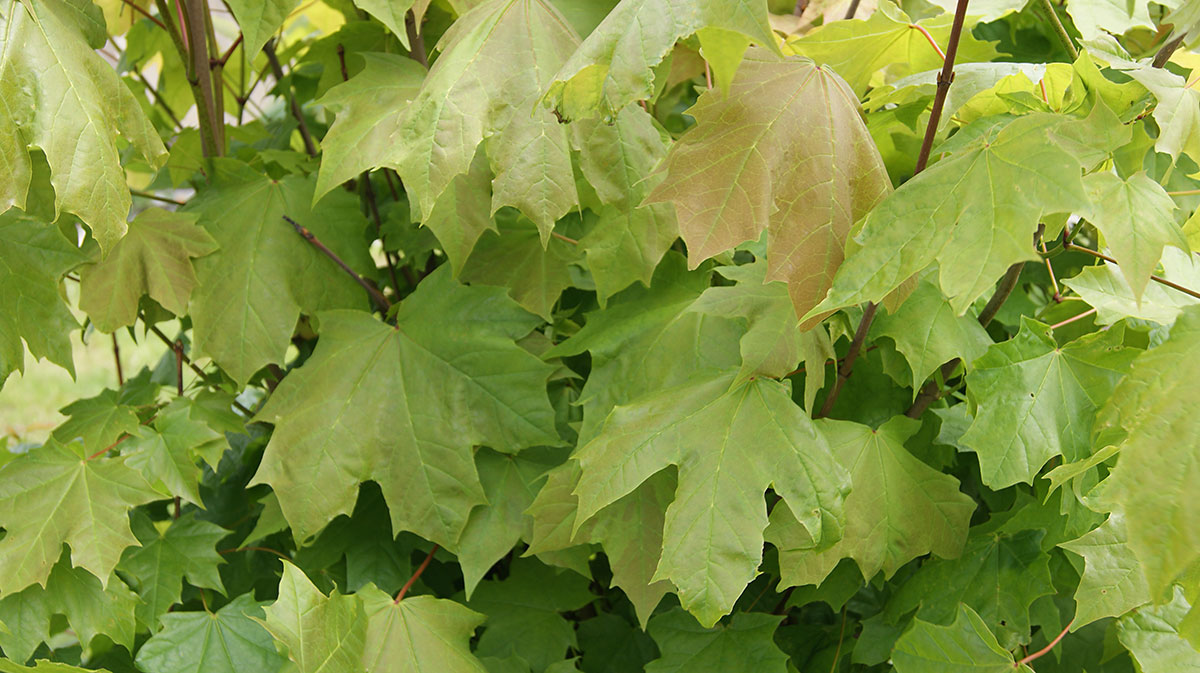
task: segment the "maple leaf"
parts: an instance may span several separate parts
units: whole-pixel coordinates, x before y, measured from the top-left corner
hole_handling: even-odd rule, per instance
[[[121,458],[84,459],[78,452],[80,444],[65,446],[52,440],[42,447],[31,451],[0,468],[0,524],[8,531],[0,545],[0,595],[12,593],[35,583],[44,586],[65,542],[71,549],[71,563],[94,574],[106,587],[123,550],[138,543],[130,529],[127,512],[131,508],[163,497]]]
[[[496,288],[464,287],[451,279],[447,268],[427,277],[398,310],[395,329],[362,312],[336,311],[319,314],[322,337],[312,357],[283,381],[258,416],[277,425],[253,483],[271,484],[297,539],[306,539],[339,514],[351,513],[360,483],[372,479],[381,485],[396,531],[411,531],[453,550],[472,507],[485,502],[470,449],[481,444],[512,452],[533,445],[559,443],[544,385],[553,369],[513,343],[539,323]]]
[[[405,16],[410,9],[414,11],[415,17],[415,26],[420,27],[424,12],[423,7],[428,4],[428,0],[424,2],[416,2],[416,0],[354,0],[354,5],[365,11],[385,25],[399,40],[406,49],[411,49],[407,32],[405,28]]]
[[[772,637],[781,620],[780,616],[749,612],[735,614],[729,624],[706,629],[693,617],[678,608],[655,617],[650,622],[648,630],[658,646],[661,656],[645,666],[647,673],[717,673],[734,670],[747,670],[784,673],[787,669],[787,655],[778,648]]]
[[[491,213],[506,205],[516,207],[537,224],[544,243],[557,220],[568,212],[578,201],[569,151],[568,132],[549,111],[533,107],[544,85],[578,43],[578,37],[553,6],[542,0],[489,0],[461,17],[439,41],[440,54],[405,114],[394,141],[392,165],[419,206],[423,220],[429,217],[436,201],[456,177],[467,172],[478,146],[485,140],[494,175]]]
[[[300,4],[302,0],[230,0],[228,6],[242,31],[244,48],[249,55],[257,56],[265,44],[282,26],[285,20]]]
[[[357,593],[362,602],[367,620],[364,666],[369,673],[483,673],[488,669],[471,653],[470,642],[474,632],[484,621],[483,616],[454,601],[427,596],[409,597],[397,602],[389,595],[371,585]]]
[[[747,0],[621,0],[561,67],[549,84],[544,100],[567,120],[580,119],[598,114],[612,116],[634,101],[654,98],[655,66],[663,61],[678,40],[700,32],[700,39],[721,40],[725,33],[741,33],[741,50],[722,51],[719,56],[708,54],[716,70],[731,73],[736,67],[749,40],[778,51],[776,40],[770,28],[764,3]]]
[[[54,217],[65,211],[80,216],[103,248],[109,248],[126,232],[126,219],[132,202],[118,148],[118,134],[156,168],[166,160],[166,151],[156,131],[131,92],[88,42],[73,15],[75,4],[64,0],[23,1],[9,5],[4,29],[0,36],[0,79],[5,104],[0,107],[0,157],[7,168],[0,179],[0,211],[14,206],[25,209],[35,168],[29,150],[41,149],[50,168],[50,181],[54,188]]]
[[[0,295],[0,387],[12,371],[24,371],[24,343],[34,357],[48,359],[74,375],[71,344],[68,335],[78,324],[60,295],[59,282],[63,275],[87,258],[55,228],[37,221],[13,209],[0,214],[0,285],[5,289]]]
[[[142,513],[135,513],[131,518],[132,530],[141,546],[126,549],[117,567],[118,571],[133,580],[131,584],[142,599],[137,608],[136,615],[141,625],[152,630],[157,629],[159,618],[181,599],[183,577],[193,586],[225,592],[218,567],[223,561],[215,549],[218,541],[228,535],[229,531],[209,522],[196,519],[193,514],[186,514],[162,527],[158,526]]]
[[[1169,325],[1174,322],[1184,307],[1196,304],[1200,300],[1187,294],[1157,283],[1149,283],[1144,289],[1140,301],[1136,298],[1128,280],[1118,265],[1106,264],[1086,267],[1077,275],[1061,282],[1077,293],[1090,305],[1097,309],[1097,323],[1112,324],[1126,317],[1130,317]],[[1160,277],[1186,287],[1200,287],[1200,259],[1196,255],[1173,247],[1163,248]]]
[[[881,569],[888,579],[906,562],[930,552],[944,558],[955,558],[962,552],[971,516],[976,507],[973,500],[959,491],[957,480],[930,468],[908,452],[903,443],[919,430],[919,424],[900,415],[877,429],[855,423],[823,419],[818,422],[818,429],[828,440],[835,457],[850,474],[852,488],[845,501],[846,525],[842,538],[826,551],[814,551],[811,536],[799,528],[788,506],[779,503],[772,511],[767,537],[779,550],[781,581],[784,586],[820,584],[843,557],[854,558],[864,578],[873,578]]]
[[[185,498],[190,502],[200,505],[199,482],[202,474],[196,459],[203,456],[215,470],[220,456],[228,445],[223,434],[195,417],[196,405],[185,398],[178,398],[157,413],[151,430],[136,426],[132,432],[135,436],[122,443],[122,453],[128,457],[127,465],[141,472],[150,483],[164,486],[166,492]]]
[[[1150,606],[1127,615],[1117,622],[1117,636],[1121,644],[1127,648],[1140,669],[1146,673],[1169,673],[1192,670],[1200,666],[1200,651],[1185,637],[1186,623],[1192,609],[1181,587],[1174,587],[1170,602],[1161,606]]]
[[[175,315],[184,316],[187,312],[188,299],[198,282],[190,259],[213,253],[218,245],[206,231],[196,226],[197,215],[189,213],[176,213],[152,207],[139,214],[128,226],[128,231],[97,264],[85,268],[81,273],[79,305],[100,331],[112,332],[135,323],[138,315],[138,301],[145,294]]]
[[[314,203],[338,185],[356,177],[365,170],[388,164],[390,138],[400,130],[403,111],[419,90],[427,71],[408,56],[367,52],[359,54],[365,61],[364,68],[347,81],[330,89],[317,103],[335,111],[336,119],[322,140],[321,163],[313,196]]]
[[[980,616],[967,605],[960,604],[953,623],[943,626],[918,619],[914,620],[914,626],[900,637],[892,653],[892,660],[897,673],[957,673],[968,670],[978,673],[1028,673],[1030,669],[1023,665],[1018,669],[1011,654],[1002,647]]]
[[[910,364],[913,395],[917,394],[922,382],[926,380],[946,362],[956,358],[968,364],[984,354],[992,342],[987,333],[974,317],[957,315],[935,284],[923,278],[912,293],[896,311],[878,317],[875,322],[874,332],[878,336],[891,338]]]
[[[199,286],[192,296],[190,314],[194,322],[195,354],[211,356],[233,379],[244,384],[262,366],[282,363],[301,312],[311,315],[323,309],[362,307],[366,301],[362,288],[282,219],[285,214],[306,228],[349,265],[362,271],[374,266],[361,243],[366,225],[355,199],[346,193],[334,193],[312,207],[313,181],[292,175],[276,181],[232,160],[220,160],[212,188],[201,191],[186,207],[186,212],[199,214],[199,223],[219,243],[219,251],[195,261]]]
[[[661,168],[667,176],[649,195],[648,202],[673,202],[678,215],[681,234],[688,247],[689,266],[695,268],[700,262],[768,232],[768,280],[786,280],[798,316],[808,313],[825,295],[842,260],[846,238],[851,226],[889,192],[890,184],[881,159],[859,115],[857,100],[837,75],[800,57],[779,61],[756,49],[742,63],[729,96],[706,91],[689,113],[698,123],[672,146]],[[811,327],[816,321],[808,317],[802,327]]]
[[[867,215],[856,240],[862,246],[847,257],[834,278],[828,295],[806,318],[866,301],[878,302],[913,275],[937,261],[939,267],[939,285],[956,312],[962,314],[975,299],[988,290],[1011,264],[1037,258],[1032,237],[1043,214],[1084,211],[1089,207],[1081,176],[1082,169],[1128,139],[1128,130],[1100,104],[1083,121],[1057,114],[1036,113],[1013,119],[983,119],[939,149],[950,154],[904,184]]]
[[[638,106],[627,106],[618,113],[611,124],[598,120],[586,120],[572,124],[574,143],[580,152],[579,167],[603,205],[598,212],[599,220],[580,241],[602,305],[611,295],[636,281],[648,286],[659,262],[678,235],[678,226],[672,209],[666,204],[640,205],[658,179],[650,174],[667,153],[667,139],[649,114]]]
[[[255,620],[264,617],[263,609],[251,594],[242,594],[215,612],[173,612],[162,616],[162,628],[137,650],[136,665],[147,673],[232,673],[243,669],[272,673],[281,669],[288,661],[277,652],[270,634]]]
[[[1083,182],[1093,205],[1088,220],[1099,229],[1131,288],[1135,299],[1140,302],[1143,293],[1162,256],[1164,246],[1170,245],[1189,252],[1188,241],[1171,213],[1176,208],[1165,189],[1143,172],[1138,172],[1125,180],[1111,173],[1096,173],[1087,176]]]
[[[978,454],[982,481],[996,490],[1021,482],[1030,483],[1050,457],[1062,455],[1067,462],[1082,458],[1091,450],[1090,435],[1095,414],[1138,354],[1138,350],[1122,347],[1123,331],[1119,329],[1086,336],[1060,348],[1048,326],[1023,317],[1020,331],[1012,340],[991,346],[983,357],[975,360],[966,380],[978,407],[972,424],[960,440],[964,447]]]
[[[1085,558],[1085,569],[1074,596],[1077,605],[1074,628],[1079,628],[1105,617],[1117,617],[1151,601],[1150,591],[1140,564],[1127,543],[1127,532],[1123,517],[1119,514],[1113,514],[1101,525],[1080,538],[1058,545]]]
[[[121,392],[106,388],[96,396],[77,400],[61,409],[60,413],[68,415],[68,419],[56,427],[51,433],[52,437],[59,442],[65,444],[78,439],[86,450],[96,451],[107,447],[123,435],[137,433],[140,424],[135,408],[123,403]]]
[[[1152,597],[1161,598],[1169,593],[1171,584],[1200,559],[1200,542],[1197,529],[1190,524],[1200,519],[1200,510],[1192,499],[1183,496],[1200,470],[1200,462],[1195,451],[1200,434],[1200,424],[1187,395],[1197,376],[1195,355],[1200,322],[1200,310],[1189,306],[1177,319],[1166,342],[1139,355],[1127,376],[1114,389],[1099,417],[1098,432],[1107,427],[1122,429],[1125,436],[1119,445],[1119,459],[1105,483],[1101,505],[1123,515],[1129,545],[1144,571]]]
[[[868,89],[876,72],[887,67],[890,74],[896,77],[933,70],[942,66],[942,55],[929,43],[930,39],[942,46],[947,45],[952,26],[953,14],[945,14],[913,22],[907,14],[894,4],[883,2],[869,18],[830,22],[802,36],[788,38],[787,44],[796,53],[810,58],[819,64],[828,66],[843,77],[858,98]],[[991,44],[978,40],[968,31],[962,35],[956,55],[956,63],[993,60],[997,53]],[[928,39],[921,29],[928,33]]]
[[[334,593],[327,597],[293,564],[284,560],[277,601],[265,607],[265,619],[262,623],[278,643],[285,645],[289,657],[301,673],[345,673],[366,672],[363,659],[368,624],[362,602],[357,596]]]
[[[760,564],[767,515],[762,493],[770,486],[787,501],[813,539],[829,545],[842,535],[842,502],[848,489],[848,475],[834,460],[823,438],[780,383],[758,378],[731,390],[732,374],[719,374],[655,393],[614,409],[598,434],[574,454],[583,472],[577,489],[580,506],[575,528],[670,464],[679,468],[676,496],[665,516],[663,553],[654,579],[669,579],[678,589],[682,605],[709,626],[727,613]]]

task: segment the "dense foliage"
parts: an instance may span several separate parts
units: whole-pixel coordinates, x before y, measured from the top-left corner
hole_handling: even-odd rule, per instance
[[[1200,10],[1193,0],[853,0],[222,0],[8,0],[0,15],[0,383],[34,356],[73,370],[71,338],[153,341],[162,361],[62,410],[67,418],[44,442],[12,442],[0,454],[0,671],[299,672],[805,671],[1173,673],[1200,669],[1200,394],[1200,213]]]

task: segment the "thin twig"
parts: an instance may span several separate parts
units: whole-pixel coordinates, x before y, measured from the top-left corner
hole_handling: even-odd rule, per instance
[[[312,136],[308,128],[300,106],[290,86],[285,86],[285,95],[288,101],[291,114],[296,119],[306,152],[311,156],[317,156],[317,150]],[[263,49],[268,61],[273,75],[278,83],[283,86],[284,74],[276,53],[274,39],[268,40]]]
[[[148,192],[130,189],[130,193],[134,196],[180,206],[185,205],[185,202]]]
[[[1169,191],[1166,193],[1170,196],[1183,196],[1200,195],[1200,189],[1190,189],[1188,190]]]
[[[119,386],[124,386],[124,378],[121,359],[120,350],[117,334],[115,331],[112,335],[114,362],[115,361],[116,374]]]
[[[1053,330],[1064,326],[1085,318],[1096,313],[1098,309],[1092,308],[1088,310],[1069,318],[1054,324],[1049,327]]]
[[[1045,255],[1044,259],[1053,289],[1053,300],[1057,303],[1061,303],[1062,299],[1060,289],[1057,283],[1055,274],[1049,257]],[[1044,240],[1039,237],[1039,244],[1042,250],[1043,256],[1048,253]]]
[[[424,560],[408,580],[402,587],[395,598],[394,604],[398,604],[404,597],[418,578],[421,576],[430,563],[434,555],[439,548],[439,545],[435,543],[428,553]]]
[[[848,20],[853,19],[860,3],[860,0],[852,0],[842,20]]]
[[[1154,281],[1198,299],[1200,299],[1200,292],[1188,288],[1156,275],[1151,275],[1150,279]],[[1076,250],[1114,264],[1118,264],[1117,260],[1103,253],[1068,242],[1064,242],[1064,248],[1070,250]]]
[[[356,281],[360,286],[364,288],[371,297],[385,313],[391,308],[390,302],[374,287],[348,265],[330,249],[321,242],[311,231],[304,227],[285,214],[282,218],[293,227],[297,233],[333,261]]]
[[[214,64],[215,65],[224,66],[228,61],[237,47],[243,43],[244,38],[242,33],[239,33],[235,40]]]
[[[281,552],[274,549],[258,546],[242,546],[244,547],[231,548],[217,551],[218,553],[223,555],[237,552],[258,551],[270,553],[290,561],[291,557]]]
[[[793,10],[792,14],[798,17],[802,16],[807,7],[809,3],[809,0],[796,0]]]
[[[1026,665],[1050,652],[1065,636],[1073,624],[1074,620],[1073,618],[1057,637],[1042,649],[1019,660],[1014,663],[1014,668],[1019,668],[1024,665]]]
[[[1049,20],[1059,40],[1063,45],[1071,58],[1072,63],[1079,59],[1079,52],[1058,16],[1052,3],[1048,0],[1041,0],[1041,5]]]
[[[136,12],[142,15],[166,31],[168,27],[160,20],[152,15],[146,10],[130,0],[122,0],[123,3],[131,8]]]
[[[949,89],[954,77],[953,69],[958,46],[964,23],[969,0],[958,0],[942,68],[937,78],[937,87],[925,133],[913,174],[914,177],[924,170],[927,165]],[[878,308],[876,303],[868,301],[844,361],[838,372],[834,386],[818,413],[816,417],[824,417],[831,411],[846,381],[849,377]]]
[[[579,241],[573,238],[571,238],[557,232],[552,231],[550,235],[572,245],[578,245]]]
[[[183,373],[183,341],[176,339],[173,345],[173,349],[176,361],[177,395],[184,396]]]

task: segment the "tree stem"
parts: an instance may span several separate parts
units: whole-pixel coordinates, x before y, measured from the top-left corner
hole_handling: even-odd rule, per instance
[[[394,604],[398,604],[405,596],[415,582],[427,568],[436,552],[439,548],[439,545],[435,543],[428,553],[423,561],[406,583],[402,587],[395,598]]]
[[[1070,56],[1072,63],[1079,59],[1079,53],[1060,19],[1057,14],[1053,5],[1049,0],[1040,0],[1042,8],[1046,14],[1059,40],[1063,45]]]
[[[405,22],[406,35],[409,41],[410,49],[410,56],[421,65],[428,70],[429,66],[427,51],[424,41],[423,32],[417,24],[414,12],[410,10],[406,13]]]
[[[937,87],[925,133],[914,170],[913,178],[926,168],[947,96],[954,75],[953,70],[960,38],[964,23],[969,0],[958,0],[942,68],[937,78]],[[852,369],[877,311],[878,305],[868,301],[844,361],[838,372],[833,388],[816,416],[824,417],[831,411],[846,381],[852,373]]]

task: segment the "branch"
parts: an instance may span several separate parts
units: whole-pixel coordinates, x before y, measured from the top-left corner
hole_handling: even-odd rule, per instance
[[[185,205],[185,202],[158,195],[153,193],[130,189],[130,193],[134,196],[171,204],[179,206]]]
[[[298,123],[298,129],[301,135],[306,152],[311,156],[317,156],[317,150],[311,134],[308,128],[300,107],[290,86],[287,86],[285,93],[291,113]],[[263,50],[268,59],[271,70],[277,82],[283,85],[284,74],[276,54],[274,38],[265,43]]]
[[[154,334],[169,347],[173,349],[175,342],[166,335],[156,326],[148,322],[143,315],[139,313],[139,317],[147,327],[148,331]],[[186,354],[180,353],[182,363],[187,365],[203,380],[207,379],[207,374],[190,360]],[[249,418],[253,416],[253,413],[234,398],[231,404]]]
[[[848,20],[853,19],[860,3],[860,0],[852,0],[848,8],[846,13],[843,18],[843,20]]]
[[[119,386],[124,386],[124,378],[119,345],[116,332],[115,331],[112,335],[114,362],[115,361],[116,374]]]
[[[410,56],[427,70],[429,69],[429,62],[423,36],[423,32],[417,24],[414,12],[410,10],[406,13],[405,22],[406,34],[408,38],[410,47]]]
[[[1041,4],[1042,8],[1047,15],[1056,34],[1070,56],[1072,62],[1078,60],[1079,56],[1078,50],[1073,43],[1069,35],[1057,14],[1050,0],[1041,0]]]
[[[1119,264],[1115,259],[1107,255],[1091,249],[1074,244],[1068,241],[1064,241],[1063,246],[1065,250],[1076,250],[1114,264]],[[1200,299],[1200,292],[1188,288],[1156,275],[1151,275],[1150,279],[1161,284],[1194,297]]]
[[[168,30],[166,25],[162,21],[150,14],[146,10],[130,0],[122,0],[122,2],[136,12],[142,15],[165,30]]]
[[[913,174],[914,177],[924,170],[927,165],[949,89],[954,77],[953,70],[960,38],[964,24],[969,0],[958,0],[942,68],[937,78],[937,87],[925,133]],[[833,388],[816,417],[826,416],[832,408],[850,374],[877,310],[878,306],[875,302],[868,302],[856,331],[845,360],[838,372],[838,376]]]
[[[348,265],[330,249],[320,241],[316,237],[311,231],[299,224],[287,215],[282,215],[283,219],[293,227],[297,233],[333,261],[356,281],[364,289],[386,314],[391,308],[390,302],[374,287]]]
[[[257,551],[268,552],[286,560],[292,561],[288,555],[274,549],[257,546],[245,546],[243,547],[231,548],[217,551],[222,555],[226,554],[247,551]]]
[[[1163,68],[1170,59],[1173,54],[1183,42],[1187,35],[1184,33],[1164,45],[1156,54],[1151,65],[1155,68]]]
[[[205,27],[207,14],[203,10],[202,0],[176,0],[180,5],[186,7],[187,12],[185,29],[188,37],[189,50],[185,61],[187,65],[187,76],[196,102],[205,158],[209,158],[223,155],[223,146],[221,142],[223,122],[223,110],[217,109],[213,90],[213,83]]]
[[[421,576],[430,563],[434,555],[439,548],[439,545],[435,543],[428,553],[424,560],[410,578],[402,587],[395,598],[394,604],[398,604],[404,597],[418,578]]]

